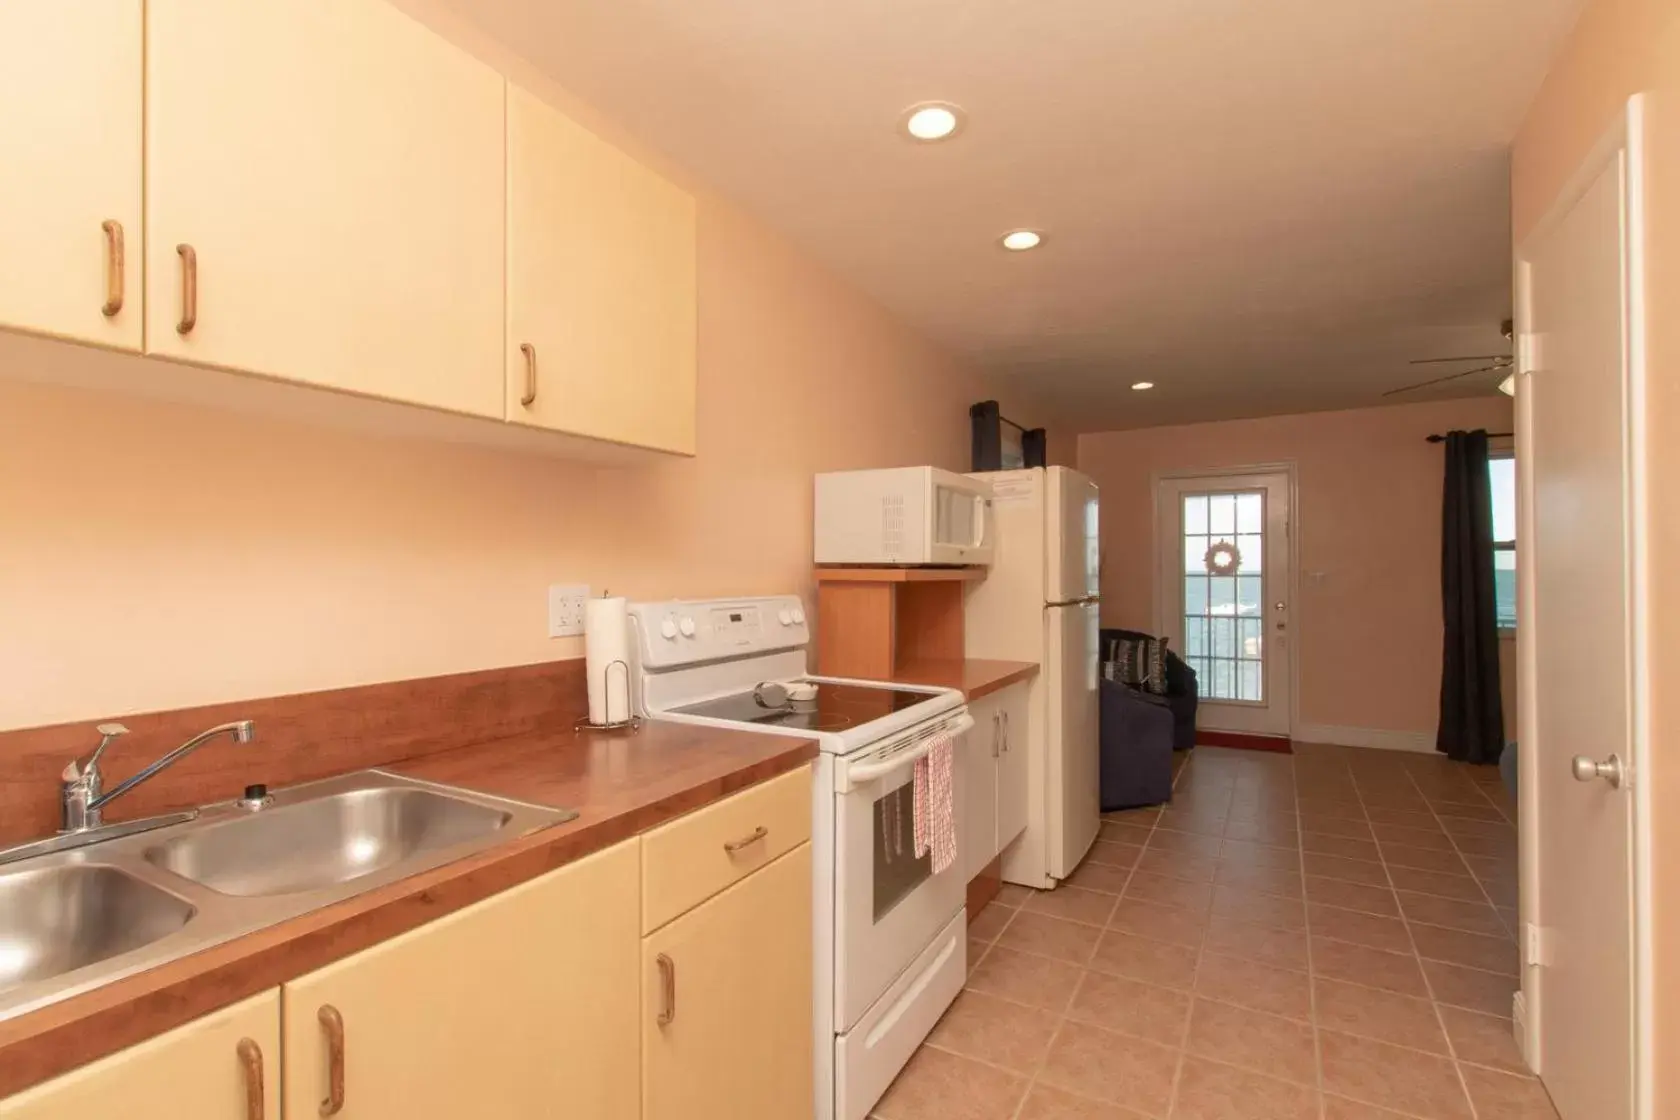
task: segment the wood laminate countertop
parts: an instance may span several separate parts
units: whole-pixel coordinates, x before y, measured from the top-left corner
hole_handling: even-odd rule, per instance
[[[578,812],[578,818],[530,834],[8,1020],[0,1021],[0,1098],[298,977],[747,787],[806,764],[818,753],[813,740],[649,721],[639,733],[555,733],[514,737],[381,766],[391,772]]]
[[[970,702],[1015,683],[1031,679],[1040,670],[1038,663],[982,659],[913,660],[895,670],[891,678],[898,683],[954,688],[963,692]]]

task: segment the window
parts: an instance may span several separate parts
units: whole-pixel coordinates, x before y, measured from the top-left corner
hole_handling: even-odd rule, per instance
[[[1264,702],[1263,609],[1265,492],[1187,493],[1183,498],[1184,591],[1182,605],[1187,661],[1198,674],[1198,692],[1206,700]]]
[[[1514,629],[1517,621],[1516,522],[1516,493],[1514,461],[1509,452],[1495,453],[1488,459],[1492,503],[1495,595],[1497,625],[1502,629]]]

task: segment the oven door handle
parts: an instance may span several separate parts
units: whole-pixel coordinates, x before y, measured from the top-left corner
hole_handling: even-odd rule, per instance
[[[965,711],[961,715],[911,749],[895,756],[886,761],[872,764],[855,764],[847,766],[841,774],[840,792],[848,792],[857,787],[893,773],[916,762],[927,755],[942,735],[957,738],[976,726],[971,716]]]

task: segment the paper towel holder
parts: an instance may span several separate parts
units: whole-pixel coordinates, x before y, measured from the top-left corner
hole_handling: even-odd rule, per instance
[[[575,722],[573,731],[610,731],[627,729],[634,733],[640,730],[643,724],[642,718],[631,710],[631,679],[629,665],[622,659],[615,659],[603,668],[603,695],[609,698],[605,706],[610,711],[611,684],[615,668],[621,671],[625,689],[626,708],[631,712],[625,720],[594,724],[586,715]]]

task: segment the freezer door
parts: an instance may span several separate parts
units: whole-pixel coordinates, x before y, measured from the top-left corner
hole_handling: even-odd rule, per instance
[[[1097,596],[1099,592],[1098,490],[1094,482],[1075,471],[1060,466],[1047,469],[1047,502],[1046,567],[1048,576],[1047,601],[1052,604],[1071,602]]]
[[[965,652],[968,657],[1044,662],[1042,615],[1049,579],[1045,569],[1046,488],[1042,469],[976,474],[992,486],[992,526],[996,535],[993,561],[984,580],[967,585],[965,592]]]
[[[1098,718],[1098,671],[1099,609],[1095,602],[1088,602],[1045,609],[1048,652],[1048,733],[1046,745],[1047,859],[1050,875],[1058,880],[1068,877],[1095,841],[1100,825]]]

